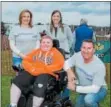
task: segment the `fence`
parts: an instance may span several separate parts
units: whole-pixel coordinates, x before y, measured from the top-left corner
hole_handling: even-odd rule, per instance
[[[9,45],[8,37],[4,35],[1,35],[1,68],[2,74],[6,74],[11,75],[9,74],[14,74],[13,71],[12,67],[11,69],[12,64],[11,57],[12,59],[11,51]]]
[[[1,63],[2,67],[1,65],[2,75],[14,75],[15,73],[13,71],[12,66],[11,68],[12,64],[12,56],[11,51],[9,46],[8,37],[4,35],[1,35],[1,51],[2,49],[1,54],[1,61],[2,65]],[[106,65],[107,74],[106,79],[109,84],[110,82],[110,65],[111,62],[111,61],[109,61],[110,63],[108,63],[104,64]],[[96,43],[100,42],[100,44],[102,40],[103,44],[106,42],[107,42],[106,38],[97,38],[98,42],[96,42]],[[109,47],[110,47],[110,44],[109,46],[110,43],[110,41],[108,42],[109,44],[108,45],[106,45],[104,49],[108,48]],[[110,50],[107,54],[111,55],[110,54],[111,49],[110,48],[109,49]],[[101,54],[101,49],[100,52],[98,50],[98,54]],[[109,58],[107,58],[108,60],[110,59],[109,56],[105,55]]]

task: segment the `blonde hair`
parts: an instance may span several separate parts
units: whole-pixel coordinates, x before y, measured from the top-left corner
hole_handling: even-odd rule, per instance
[[[27,9],[26,9],[22,11],[21,12],[19,16],[19,22],[21,26],[22,22],[22,15],[27,12],[28,13],[30,14],[30,19],[29,26],[32,27],[33,27],[32,24],[32,19],[33,15],[32,15],[31,11],[30,11]]]

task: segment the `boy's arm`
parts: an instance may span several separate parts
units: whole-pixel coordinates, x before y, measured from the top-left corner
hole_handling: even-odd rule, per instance
[[[23,59],[22,64],[23,67],[25,71],[29,72],[31,75],[36,76],[40,74],[45,71],[43,65],[42,67],[38,66],[38,68],[36,64],[35,65],[36,62],[34,60],[34,56],[36,56],[37,52],[37,50],[33,50],[31,53],[27,54],[27,56]],[[40,71],[42,72],[39,72]]]
[[[35,63],[34,65],[34,62],[29,62],[31,61],[24,60],[22,63],[23,68],[32,75],[35,76],[45,73],[45,70],[43,66],[42,67],[40,66],[37,67]]]

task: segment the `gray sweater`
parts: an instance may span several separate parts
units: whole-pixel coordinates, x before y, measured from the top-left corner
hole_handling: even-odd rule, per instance
[[[25,28],[21,27],[18,25],[19,26],[14,26],[11,31],[9,36],[10,46],[13,53],[13,57],[21,57],[18,55],[20,52],[26,55],[27,54],[37,47],[38,44],[39,46],[38,42],[39,44],[40,36],[38,32],[37,32],[36,28],[32,27],[34,28]]]
[[[63,24],[64,28],[64,34],[59,26],[58,28],[57,26],[57,34],[55,37],[55,30],[53,30],[52,34],[50,31],[50,25],[47,25],[45,31],[46,29],[46,33],[54,39],[58,39],[60,43],[60,48],[65,49],[65,51],[70,52],[70,49],[71,47],[74,42],[72,33],[70,28],[68,27],[70,26],[64,25]]]

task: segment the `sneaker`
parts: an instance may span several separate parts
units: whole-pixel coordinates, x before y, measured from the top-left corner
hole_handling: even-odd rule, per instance
[[[15,105],[16,106],[9,105],[6,107],[18,107]]]

